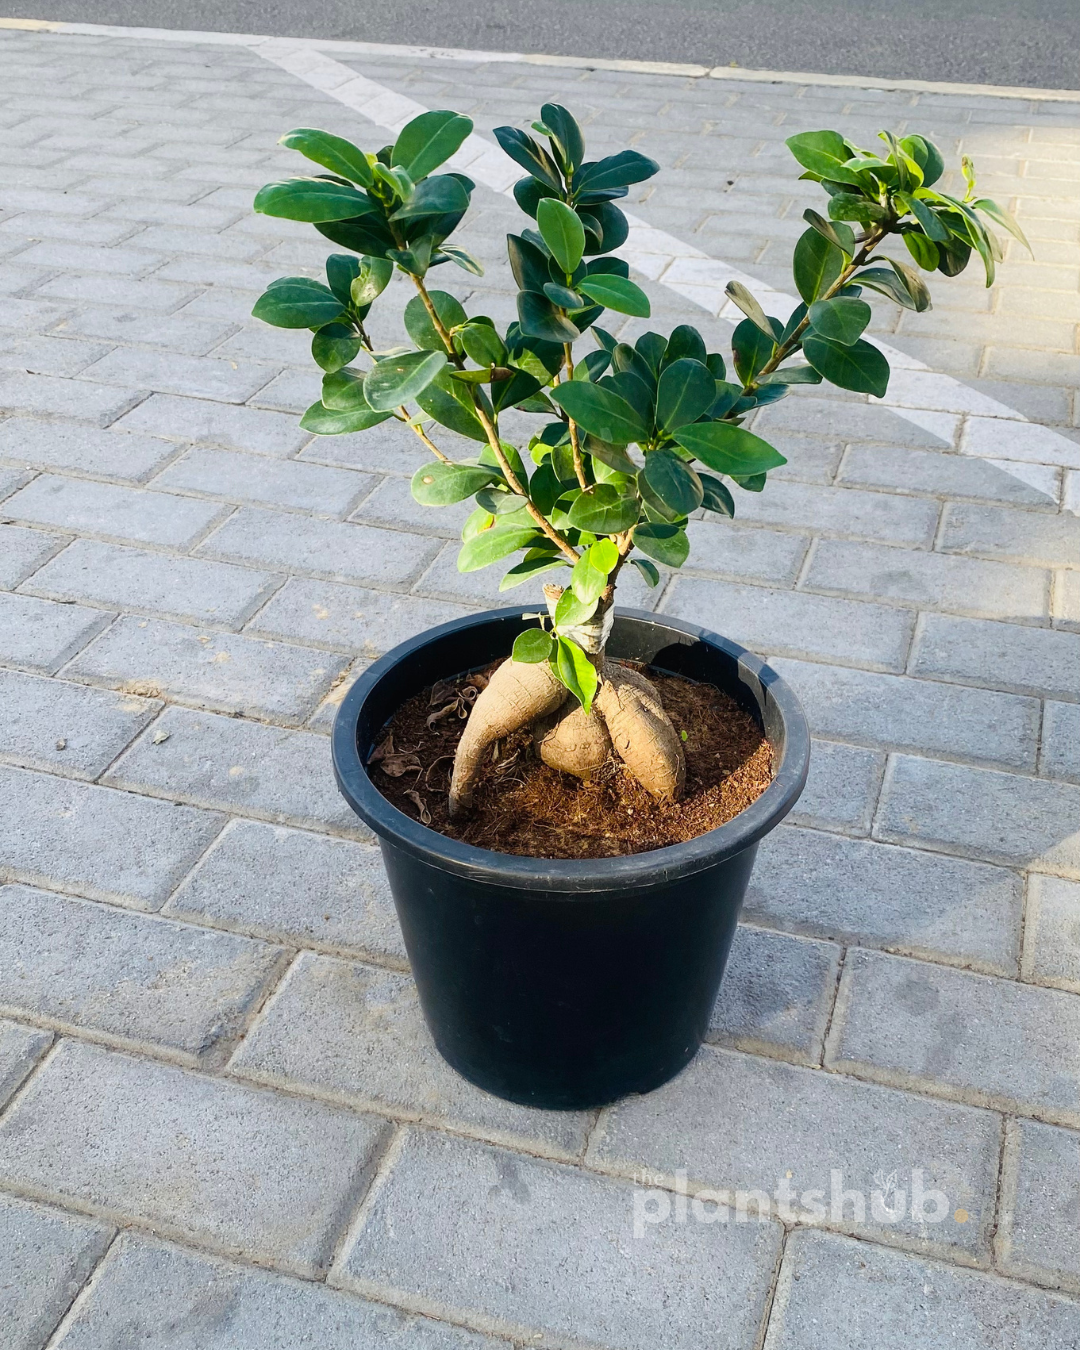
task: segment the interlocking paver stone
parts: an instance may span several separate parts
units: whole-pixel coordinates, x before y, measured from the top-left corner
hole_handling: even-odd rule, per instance
[[[270,368],[207,357],[188,357],[173,353],[134,348],[117,348],[83,371],[84,378],[107,384],[115,384],[236,404],[242,404],[268,382],[274,371]]]
[[[928,613],[920,622],[911,669],[913,674],[1039,695],[1076,697],[1078,684],[1076,671],[1080,666],[1080,634]]]
[[[192,491],[236,502],[252,502],[338,516],[346,512],[375,482],[373,476],[353,471],[253,456],[233,451],[195,448],[168,467],[154,482],[154,488],[175,491]]]
[[[140,1219],[161,1233],[277,1263],[299,1273],[314,1274],[329,1263],[332,1246],[364,1186],[386,1127],[372,1118],[316,1103],[285,1097],[73,1041],[65,1041],[0,1122],[0,1180],[16,1180],[42,1195]]]
[[[400,967],[405,964],[405,951],[378,847],[238,819],[230,824],[168,903],[164,911],[275,940],[334,950],[366,953]]]
[[[841,949],[838,945],[742,924],[737,929],[706,1038],[713,1042],[808,1063],[817,1063],[835,992]]]
[[[144,1350],[297,1350],[306,1343],[322,1350],[355,1350],[369,1346],[384,1350],[510,1350],[506,1343],[327,1288],[321,1284],[228,1263],[125,1232],[111,1250],[89,1294],[84,1297],[57,1345],[64,1350],[107,1350],[115,1345],[138,1345]]]
[[[1069,784],[901,755],[894,756],[887,772],[875,834],[882,839],[989,859],[1013,866],[1037,865],[1049,871],[1080,875],[1080,788]]]
[[[728,522],[705,519],[690,521],[687,531],[691,542],[691,560],[687,566],[691,572],[724,576],[739,580],[746,578],[779,584],[794,583],[808,546],[807,540],[799,535],[761,528],[743,529]]]
[[[114,615],[70,604],[63,604],[5,592],[0,594],[0,660],[14,666],[49,672],[57,670],[93,637],[109,624]]]
[[[684,577],[678,579],[662,606],[663,612],[707,626],[757,651],[811,657],[890,671],[902,671],[913,625],[912,617],[900,610],[869,603]],[[905,551],[899,556],[913,556]]]
[[[221,828],[223,816],[18,768],[0,766],[0,789],[5,827],[0,837],[0,877],[35,884],[53,884],[78,894],[148,909],[157,909]]]
[[[931,493],[948,497],[997,500],[1020,505],[1053,506],[1052,498],[1008,472],[982,459],[969,456],[928,452],[895,446],[874,446],[854,445],[848,448],[838,474],[839,482],[898,489],[918,493]]]
[[[278,1087],[303,1087],[354,1106],[381,1108],[422,1120],[445,1121],[498,1142],[525,1142],[526,1148],[576,1157],[583,1148],[592,1113],[538,1111],[504,1102],[475,1087],[453,1071],[439,1055],[424,1022],[413,981],[406,974],[302,952],[252,1034],[248,1036],[229,1067],[240,1074]]]
[[[865,835],[869,831],[885,765],[885,756],[879,752],[835,742],[813,740],[806,786],[791,816],[792,822]]]
[[[1047,701],[1044,707],[1042,761],[1042,773],[1080,783],[1080,704]]]
[[[42,1350],[64,1313],[105,1252],[115,1230],[108,1225],[7,1196],[0,1196],[0,1325],[4,1327],[5,1350]]]
[[[1080,1235],[1075,1216],[1080,1204],[1080,1134],[1028,1120],[1016,1120],[1008,1125],[1003,1170],[1002,1222],[999,1237],[1000,1266],[1007,1273],[1080,1292]]]
[[[0,1111],[4,1107],[52,1042],[53,1037],[50,1032],[23,1025],[4,1019],[0,1019]]]
[[[1069,513],[1051,515],[998,507],[952,503],[945,510],[941,548],[946,552],[970,554],[987,558],[1018,561],[1035,566],[1080,568],[1080,518]]]
[[[959,1269],[833,1235],[805,1230],[794,1233],[787,1244],[764,1350],[863,1350],[867,1345],[902,1346],[909,1350],[981,1350],[1000,1345],[1015,1350],[1039,1350],[1051,1344],[1063,1350],[1080,1348],[1080,1303],[988,1275]]]
[[[933,542],[939,511],[937,503],[886,493],[862,491],[856,488],[839,488],[782,480],[770,484],[768,493],[741,493],[736,509],[739,520],[787,526],[820,532],[927,547]]]
[[[767,1207],[789,1219],[823,1205],[820,1222],[865,1236],[891,1236],[924,1249],[971,1258],[985,1257],[993,1214],[1000,1126],[992,1112],[928,1099],[825,1072],[706,1047],[681,1075],[653,1093],[619,1103],[605,1111],[588,1151],[596,1162],[628,1171],[645,1166],[671,1176],[684,1169],[690,1186],[764,1191]],[[944,1191],[952,1207],[961,1204],[971,1213],[968,1223],[932,1222],[880,1194],[877,1206],[871,1203],[876,1174],[898,1173],[898,1185],[912,1196],[912,1169],[924,1169],[923,1186]],[[840,1203],[842,1189],[858,1190],[863,1200]],[[787,1202],[777,1193],[786,1179],[790,1186]]]
[[[813,591],[888,599],[911,606],[937,608],[955,613],[1010,620],[1041,620],[1048,614],[1048,575],[1043,570],[998,562],[835,539],[820,540],[807,570],[804,584]]]
[[[128,411],[145,397],[144,392],[117,389],[109,386],[45,375],[0,371],[0,405],[12,411],[50,414],[79,419],[98,426],[106,426]]]
[[[149,697],[171,696],[212,709],[297,723],[310,714],[347,663],[329,653],[282,643],[259,641],[235,633],[201,632],[185,625],[123,617],[96,643],[80,654],[65,672],[75,678],[115,685]]]
[[[178,446],[156,437],[101,429],[74,422],[51,421],[45,422],[23,417],[13,417],[0,424],[0,457],[41,468],[73,469],[104,477],[141,481],[177,453]]]
[[[215,503],[88,480],[41,474],[4,503],[4,512],[15,520],[56,527],[68,531],[184,549],[193,545],[223,513],[223,507]]]
[[[217,1044],[240,1030],[284,952],[280,949],[248,939],[18,885],[0,887],[0,1006],[17,1015],[29,1015],[63,1027],[76,1026],[131,1042],[162,1046],[193,1059],[213,1050]]]
[[[193,356],[205,355],[233,331],[233,325],[228,322],[196,319],[183,312],[165,316],[151,316],[132,310],[100,307],[84,308],[64,322],[64,331],[89,336],[163,347],[171,351]]]
[[[112,786],[286,823],[366,833],[337,789],[330,768],[330,754],[327,738],[308,732],[172,706],[113,766],[103,780]]]
[[[252,408],[232,406],[201,399],[154,393],[118,423],[120,429],[203,442],[285,458],[293,454],[310,440],[310,433],[300,430],[297,417]]]
[[[198,547],[200,555],[232,561],[318,574],[332,580],[367,582],[401,590],[417,577],[439,549],[436,541],[397,531],[260,509],[243,507]]]
[[[0,702],[5,710],[5,719],[0,725],[0,758],[25,767],[54,770],[66,776],[97,778],[162,706],[152,700],[123,695],[13,671],[0,671]]]
[[[778,1225],[725,1223],[646,1226],[642,1237],[634,1239],[633,1188],[628,1184],[479,1144],[410,1129],[392,1170],[369,1203],[346,1256],[334,1276],[365,1293],[405,1293],[415,1306],[493,1322],[526,1343],[540,1336],[545,1343],[581,1342],[611,1350],[649,1350],[661,1342],[672,1350],[731,1350],[751,1343],[760,1320],[778,1246]],[[677,1281],[679,1299],[668,1297]]]
[[[58,599],[76,598],[102,605],[155,615],[163,614],[193,622],[205,621],[239,625],[279,583],[279,578],[270,573],[197,558],[147,551],[81,537],[24,582],[22,590]]]
[[[877,1079],[1075,1125],[1080,1121],[1080,999],[1071,994],[878,953],[858,951],[848,954],[825,1058],[831,1066]]]
[[[772,664],[794,687],[814,732],[862,744],[940,754],[1034,770],[1039,737],[1040,711],[1037,699],[827,665],[776,658]]]
[[[1080,884],[1057,877],[1034,875],[1029,878],[1022,969],[1023,977],[1036,983],[1047,984],[1080,993]]]
[[[36,530],[6,524],[0,526],[0,588],[8,589],[16,587],[22,580],[31,574],[67,541],[63,537]]]
[[[762,842],[745,901],[748,913],[786,927],[916,955],[940,958],[1015,975],[1019,951],[1022,886],[1015,873],[1000,867],[806,829],[782,827]]]

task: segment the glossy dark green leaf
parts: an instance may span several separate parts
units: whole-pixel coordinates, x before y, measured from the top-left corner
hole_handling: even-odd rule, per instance
[[[517,297],[518,322],[522,333],[527,337],[561,343],[574,342],[580,335],[580,330],[556,308],[546,296],[527,291],[520,291]]]
[[[759,402],[768,402],[761,396],[774,386],[786,386],[804,384],[820,384],[821,376],[810,365],[794,365],[780,368],[761,378],[757,396]]]
[[[554,653],[556,639],[549,633],[539,628],[530,628],[519,634],[514,642],[512,650],[512,659],[517,662],[535,664],[550,660]]]
[[[348,365],[358,354],[361,348],[361,340],[349,325],[341,323],[331,323],[317,330],[312,339],[311,349],[313,358],[324,372],[333,373]]]
[[[427,387],[416,396],[416,401],[421,409],[443,426],[474,441],[486,444],[487,434],[474,409],[470,392],[466,387],[452,379],[449,368],[444,368]]]
[[[381,213],[373,210],[360,216],[334,222],[319,222],[315,224],[316,230],[326,238],[340,246],[381,261],[385,260],[389,251],[394,248],[395,242]]]
[[[594,162],[583,164],[579,172],[575,175],[574,186],[576,194],[631,185],[648,179],[659,171],[659,165],[653,160],[633,150],[626,150]]]
[[[542,183],[557,193],[562,190],[562,180],[557,166],[548,151],[525,132],[510,126],[494,127],[494,134],[500,146],[509,157]]]
[[[928,187],[939,179],[944,170],[944,159],[937,147],[925,138],[915,134],[901,139],[900,145],[916,162],[922,170],[924,186]]]
[[[480,490],[475,494],[478,505],[496,517],[521,515],[522,523],[528,523],[531,517],[527,517],[526,509],[529,501],[524,497],[501,487],[488,487]],[[502,523],[512,523],[508,520]]]
[[[506,408],[519,405],[536,394],[540,387],[540,383],[533,375],[523,371],[515,371],[510,380],[492,382],[491,393],[493,406],[496,412],[500,412]]]
[[[725,292],[733,302],[771,341],[774,337],[774,331],[760,304],[748,289],[737,281],[730,281],[725,288]]]
[[[655,393],[657,378],[652,366],[642,353],[627,343],[621,342],[614,347],[612,354],[612,374],[628,373],[635,376],[649,392],[650,400]]]
[[[890,258],[889,262],[911,297],[917,312],[924,312],[932,307],[931,295],[925,282],[918,272],[902,260]]]
[[[622,246],[629,236],[629,224],[624,213],[608,201],[578,210],[588,237],[585,252],[588,256],[609,252]]]
[[[824,130],[797,134],[786,139],[786,145],[799,163],[813,173],[833,181],[858,184],[860,180],[858,173],[843,167],[850,156],[851,147],[837,131]]]
[[[937,270],[944,275],[952,277],[960,274],[966,269],[972,251],[970,245],[955,239],[951,239],[946,243],[939,245],[939,260]],[[914,308],[912,304],[908,307]]]
[[[253,317],[282,328],[320,328],[343,317],[343,307],[340,301],[326,285],[309,278],[287,278],[272,285],[257,301],[252,311]]]
[[[576,528],[598,535],[608,535],[628,529],[638,518],[638,505],[634,498],[620,493],[614,486],[602,483],[589,488],[578,496],[569,513],[570,523]]]
[[[680,567],[689,555],[689,541],[684,527],[669,524],[646,522],[637,525],[634,530],[634,543],[639,550],[659,562],[672,567]]]
[[[844,256],[842,250],[825,238],[816,229],[812,228],[802,234],[796,244],[793,256],[793,274],[801,298],[808,304],[812,303],[838,279],[844,267]]]
[[[732,350],[736,371],[743,384],[749,383],[772,357],[775,349],[775,341],[766,336],[751,319],[745,319],[736,328],[732,337]]]
[[[496,470],[483,466],[436,461],[418,469],[411,480],[411,489],[414,499],[422,505],[439,506],[450,504],[466,499],[495,482],[501,481],[501,476]]]
[[[809,308],[808,315],[812,330],[820,336],[848,345],[859,339],[872,317],[871,307],[861,300],[849,298],[834,298],[815,302]]]
[[[702,506],[707,510],[732,518],[735,513],[734,501],[727,487],[720,480],[703,473],[699,475],[703,490]]]
[[[331,290],[345,308],[353,304],[351,291],[353,281],[359,276],[361,265],[360,259],[350,254],[332,254],[327,257],[325,265],[327,281]]]
[[[897,199],[904,208],[915,216],[927,237],[933,241],[945,241],[949,236],[947,228],[927,202],[912,193],[897,193]]]
[[[254,201],[254,210],[270,216],[310,223],[339,221],[362,215],[371,209],[369,199],[356,188],[329,180],[315,177],[301,177],[266,184],[257,194]]]
[[[369,405],[376,410],[392,410],[421,393],[448,364],[445,354],[433,351],[415,351],[398,356],[387,357],[379,361],[367,374],[364,381],[364,391]]]
[[[850,257],[855,253],[854,233],[845,222],[826,220],[817,212],[808,208],[803,212],[803,219],[829,242],[838,247]]]
[[[551,390],[551,397],[581,428],[602,440],[617,445],[624,445],[646,439],[647,429],[640,416],[630,404],[611,390],[595,384],[570,380]]]
[[[610,365],[611,359],[610,354],[604,349],[589,352],[575,362],[573,379],[586,379],[594,382],[602,376]]]
[[[435,110],[423,113],[408,123],[398,135],[391,154],[391,164],[403,168],[414,183],[418,183],[455,153],[474,128],[470,118],[447,110]]]
[[[595,273],[577,283],[577,289],[599,304],[617,312],[639,317],[648,317],[651,312],[650,302],[646,294],[634,283],[628,279],[607,273]]]
[[[404,311],[404,325],[409,336],[418,348],[445,353],[445,345],[420,295],[414,295],[407,304]],[[451,294],[438,290],[432,290],[427,293],[443,326],[448,330],[466,322],[467,316],[460,302]]]
[[[803,349],[807,358],[823,377],[842,388],[883,397],[887,390],[889,375],[889,365],[884,355],[875,347],[862,339],[851,345],[846,345],[810,334],[805,339]]]
[[[516,235],[507,235],[508,256],[513,276],[520,290],[541,293],[544,287],[551,279],[547,258],[539,247],[522,236]]]
[[[884,220],[888,214],[885,208],[857,194],[847,193],[837,193],[830,198],[828,210],[830,218],[839,222],[852,221],[864,226]]]
[[[538,467],[532,476],[529,489],[531,498],[539,511],[545,516],[549,514],[555,503],[573,485],[570,480],[560,478],[550,462],[545,462]]]
[[[634,344],[634,349],[645,362],[652,373],[652,381],[654,385],[660,373],[663,359],[667,348],[667,340],[659,333],[648,331],[638,337]]]
[[[302,429],[324,436],[353,433],[368,429],[388,419],[392,413],[369,410],[359,410],[348,412],[327,409],[319,402],[310,406],[299,421]]]
[[[755,492],[759,492],[763,491],[766,484],[767,475],[764,473],[741,477],[733,477],[732,481],[744,490]]]
[[[584,450],[608,469],[623,475],[635,475],[639,468],[627,455],[623,448],[588,434],[585,439]]]
[[[936,270],[940,260],[940,254],[938,246],[928,239],[920,232],[910,231],[904,233],[902,237],[905,245],[917,264],[926,271]]]
[[[716,398],[715,381],[705,364],[696,359],[684,356],[665,368],[658,382],[656,400],[656,422],[659,429],[669,432],[694,422],[709,411]]]
[[[571,311],[585,308],[587,303],[584,297],[567,287],[548,281],[543,288],[543,294],[557,307]]]
[[[371,411],[364,392],[365,372],[351,368],[340,368],[339,370],[325,374],[323,378],[321,402],[325,408],[335,411]]]
[[[469,204],[469,195],[457,178],[444,174],[428,178],[419,183],[410,198],[391,215],[390,220],[405,221],[420,217],[456,214],[465,211]]]
[[[478,260],[465,250],[457,247],[452,247],[442,244],[439,249],[440,254],[471,275],[484,276],[484,268]]]
[[[302,154],[307,158],[336,174],[368,187],[374,182],[371,165],[363,151],[349,141],[321,130],[308,128],[300,128],[290,131],[281,137],[279,143]]]
[[[563,202],[552,196],[539,201],[536,218],[539,230],[560,269],[566,274],[573,274],[581,262],[585,246],[585,233],[580,219],[574,210]]]
[[[545,103],[541,109],[541,119],[558,140],[565,156],[567,168],[572,172],[580,166],[584,157],[584,139],[578,123],[569,111],[561,105],[553,103]]]
[[[916,306],[906,286],[894,270],[889,267],[870,267],[858,273],[857,278],[860,285],[885,295],[904,307],[913,310]]]
[[[457,567],[460,572],[465,573],[478,570],[522,548],[529,546],[538,538],[543,538],[535,528],[515,525],[495,526],[480,531],[464,542],[458,556]]]
[[[641,558],[631,558],[631,562],[650,588],[655,588],[660,583],[660,573],[653,563]]]
[[[508,355],[506,346],[495,328],[490,324],[474,320],[464,324],[456,335],[467,356],[479,366],[486,367],[505,364]]]
[[[786,459],[768,443],[752,433],[729,422],[709,422],[684,428],[675,435],[676,441],[710,468],[729,475],[747,475],[766,471],[786,463]]]
[[[703,363],[707,363],[707,351],[705,343],[699,331],[691,325],[679,325],[670,334],[665,352],[661,361],[661,369],[666,367],[683,358],[691,358]]]
[[[702,504],[703,488],[696,471],[687,463],[669,450],[656,450],[647,454],[644,468],[638,477],[639,485],[644,481],[675,516],[687,516]]]

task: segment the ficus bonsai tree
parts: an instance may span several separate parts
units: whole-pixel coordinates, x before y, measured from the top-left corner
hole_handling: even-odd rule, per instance
[[[411,480],[415,500],[432,507],[474,498],[457,564],[464,573],[510,558],[500,590],[560,570],[563,584],[544,584],[546,608],[477,698],[456,755],[450,792],[451,813],[468,809],[479,765],[493,741],[530,726],[545,763],[587,777],[614,751],[655,798],[677,798],[685,778],[682,745],[647,678],[604,657],[617,581],[627,563],[655,587],[659,563],[677,569],[688,557],[687,520],[697,510],[734,517],[733,490],[760,491],[785,457],[742,424],[751,411],[786,396],[795,386],[823,382],[881,397],[891,373],[884,354],[862,336],[871,318],[867,288],[917,312],[931,307],[924,271],[956,276],[978,252],[989,287],[1002,250],[987,220],[1025,241],[1014,219],[995,202],[977,196],[970,161],[961,162],[967,191],[961,199],[939,190],[944,157],[928,139],[881,132],[881,151],[861,150],[834,130],[795,134],[786,143],[808,178],[827,193],[827,215],[808,208],[792,262],[800,302],[785,321],[767,315],[749,290],[732,281],[726,292],[745,317],[733,331],[730,362],[689,325],[621,342],[611,328],[650,314],[649,301],[615,252],[628,236],[628,221],[614,203],[658,171],[657,163],[633,150],[587,161],[582,132],[569,110],[549,102],[529,133],[506,125],[494,136],[526,174],[513,188],[527,225],[507,240],[519,318],[504,330],[427,282],[432,269],[450,263],[478,276],[483,269],[465,250],[448,243],[467,211],[474,183],[461,172],[438,172],[473,130],[470,119],[450,111],[424,112],[374,155],[326,131],[299,128],[281,138],[324,171],[267,185],[255,197],[256,211],[308,223],[347,252],[327,257],[326,283],[298,276],[271,283],[253,314],[278,327],[312,329],[312,356],[324,373],[321,399],[306,412],[300,425],[321,435],[360,432],[394,417],[416,435],[433,457]],[[413,292],[403,311],[411,347],[380,350],[372,343],[366,320],[396,270]],[[507,440],[500,422],[510,408],[536,416],[535,430],[524,445]],[[479,452],[465,459],[449,454],[439,427],[475,443]],[[903,240],[910,262],[876,252],[893,235]],[[574,348],[589,329],[594,341],[589,351]]]

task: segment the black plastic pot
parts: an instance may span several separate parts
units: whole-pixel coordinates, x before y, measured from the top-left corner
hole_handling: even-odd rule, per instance
[[[617,613],[608,653],[719,686],[754,714],[774,747],[777,777],[763,795],[730,823],[686,843],[625,857],[590,860],[548,860],[497,853],[451,840],[399,811],[375,788],[364,766],[386,723],[404,701],[433,683],[504,657],[527,622],[520,607],[489,612],[440,626],[400,645],[361,675],[343,701],[333,729],[333,760],[339,788],[359,816],[378,836],[424,1014],[441,1055],[462,1075],[494,1095],[537,1107],[580,1110],[653,1089],[672,1077],[694,1056],[706,1032],[759,842],[791,810],[804,785],[810,753],[807,725],[792,691],[770,667],[738,645],[692,625],[638,611]]]

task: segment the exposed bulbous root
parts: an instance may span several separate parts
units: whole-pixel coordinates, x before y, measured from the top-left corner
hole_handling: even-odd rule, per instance
[[[471,806],[475,780],[485,753],[494,742],[557,711],[568,697],[568,691],[556,678],[546,663],[518,663],[511,658],[498,667],[474,704],[456,752],[449,798],[450,815],[454,817]]]
[[[612,752],[612,743],[605,723],[594,709],[587,715],[581,705],[575,702],[573,706],[539,722],[534,729],[534,743],[543,762],[554,769],[586,779],[602,767]]]
[[[653,797],[663,800],[677,800],[685,784],[685,761],[681,739],[665,713],[655,687],[642,675],[616,662],[606,662],[594,703],[604,720],[614,749],[631,772]]]

